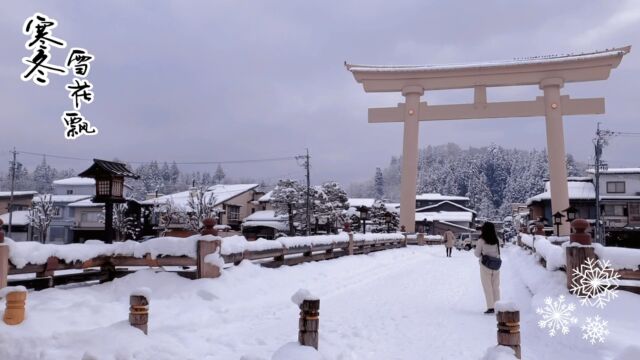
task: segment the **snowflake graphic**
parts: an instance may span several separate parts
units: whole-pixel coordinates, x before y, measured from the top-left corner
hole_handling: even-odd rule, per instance
[[[579,297],[581,305],[589,305],[603,308],[610,301],[617,296],[617,290],[620,274],[613,269],[608,261],[602,261],[591,258],[587,258],[585,262],[581,265],[579,269],[574,269],[571,289],[571,293]]]
[[[589,317],[586,318],[586,322],[581,328],[583,332],[583,339],[589,340],[591,344],[595,344],[597,340],[602,343],[604,343],[605,336],[609,335],[608,325],[607,321],[603,320],[597,315],[593,319]]]
[[[552,337],[556,335],[559,329],[563,335],[568,334],[571,324],[577,323],[577,318],[573,316],[573,312],[575,309],[575,304],[571,303],[565,305],[565,298],[562,294],[556,301],[549,297],[544,299],[545,306],[542,308],[537,308],[536,313],[542,316],[542,320],[538,321],[538,326],[543,329],[547,328],[549,329],[548,333]]]

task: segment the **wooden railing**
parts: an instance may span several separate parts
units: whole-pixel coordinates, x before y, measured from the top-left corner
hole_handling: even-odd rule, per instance
[[[620,275],[619,280],[625,280],[640,281],[640,265],[638,269],[617,269],[616,272]],[[538,253],[534,241],[531,246],[525,243],[521,240],[520,236],[518,236],[517,245],[533,254],[534,253],[539,255],[539,262],[543,267],[547,268],[547,260],[544,255]],[[619,285],[618,289],[640,294],[640,285]],[[566,272],[566,263],[565,266],[561,266],[556,269],[561,271]],[[563,248],[558,244],[553,244],[553,246],[556,246],[561,249]],[[544,237],[540,234],[539,238],[541,239]],[[596,259],[599,257],[595,254]]]
[[[403,247],[407,246],[407,236],[389,235],[389,238],[363,239],[358,239],[359,235],[349,234],[348,239],[342,235],[329,242],[325,240],[322,244],[302,245],[291,244],[290,240],[284,246],[261,250],[246,250],[239,252],[221,253],[219,245],[211,249],[211,241],[197,240],[196,258],[188,256],[165,256],[159,255],[154,258],[150,253],[142,257],[115,255],[111,256],[100,256],[84,261],[75,261],[67,262],[56,257],[49,257],[44,264],[29,264],[19,268],[10,262],[7,245],[0,245],[6,255],[0,250],[0,288],[8,285],[22,285],[29,288],[40,289],[77,282],[97,281],[102,282],[109,281],[135,271],[132,267],[183,267],[175,272],[182,276],[193,279],[205,277],[216,277],[207,275],[211,270],[211,265],[203,260],[207,255],[218,252],[226,264],[238,264],[244,260],[250,260],[267,267],[278,267],[284,265],[294,265],[306,262],[326,260],[349,255],[367,254],[372,252]],[[23,278],[13,276],[9,280],[8,275],[23,275],[35,273],[35,277]],[[61,270],[68,272],[60,274]]]

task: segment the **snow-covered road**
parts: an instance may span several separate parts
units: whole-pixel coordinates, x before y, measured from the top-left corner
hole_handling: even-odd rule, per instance
[[[320,350],[326,359],[479,359],[496,341],[496,317],[482,314],[484,307],[477,260],[471,253],[455,251],[452,258],[446,258],[442,246],[413,247],[276,269],[266,269],[247,262],[226,270],[221,278],[190,281],[171,274],[142,271],[107,284],[69,289],[51,289],[29,294],[27,321],[14,328],[0,323],[0,359],[244,359],[248,360],[267,359],[282,345],[297,339],[298,308],[289,299],[299,288],[307,288],[321,299],[320,320]],[[579,327],[566,336],[550,338],[544,330],[538,328],[535,307],[541,304],[544,297],[563,293],[564,274],[546,271],[520,249],[513,248],[503,251],[505,260],[502,271],[502,296],[518,303],[522,312],[523,355],[527,359],[610,359],[640,336],[640,296],[623,293],[601,314],[609,320],[610,338],[603,344],[592,345],[581,339]],[[151,288],[149,337],[126,325],[129,292],[142,285]]]

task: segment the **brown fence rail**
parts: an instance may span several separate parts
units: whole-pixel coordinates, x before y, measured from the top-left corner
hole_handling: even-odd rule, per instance
[[[37,290],[72,283],[94,281],[105,282],[124,276],[135,271],[134,267],[177,267],[183,270],[172,271],[191,279],[217,276],[204,274],[204,267],[212,267],[204,262],[204,257],[213,252],[220,252],[219,246],[210,250],[209,241],[198,240],[196,258],[185,256],[158,256],[154,258],[149,253],[142,257],[114,255],[116,256],[101,256],[84,261],[67,262],[56,257],[50,257],[45,264],[28,264],[20,268],[11,263],[7,256],[0,260],[0,280],[4,279],[5,283],[12,286],[21,285]],[[273,268],[285,265],[294,265],[307,262],[332,259],[344,256],[364,254],[407,246],[407,237],[392,236],[388,239],[364,240],[354,240],[353,234],[349,234],[349,239],[340,238],[330,243],[298,246],[292,245],[266,250],[247,250],[240,252],[220,255],[226,264],[238,264],[244,260],[253,261],[265,267]],[[33,273],[36,277],[22,278],[16,277],[8,278],[9,275],[24,275]],[[5,262],[7,270],[2,270],[2,261]],[[422,241],[421,246],[428,243]],[[429,243],[441,243],[430,241]]]

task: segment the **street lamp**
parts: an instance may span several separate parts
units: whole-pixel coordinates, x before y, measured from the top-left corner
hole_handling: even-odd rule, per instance
[[[570,222],[578,218],[578,208],[577,210],[576,208],[572,206],[568,208],[563,211],[566,212],[567,216],[567,220]]]
[[[559,211],[554,214],[553,213],[554,224],[556,227],[556,236],[559,236],[559,228],[562,223],[562,218],[566,217]]]
[[[113,238],[113,203],[123,203],[126,201],[123,194],[124,186],[124,177],[130,177],[135,179],[140,178],[129,170],[124,163],[113,162],[104,160],[94,159],[94,164],[77,176],[81,177],[94,178],[96,187],[95,191],[96,195],[92,198],[92,203],[105,203],[105,243],[111,243]]]
[[[386,225],[387,225],[387,233],[390,233],[390,224],[392,220],[392,216],[394,216],[389,212],[385,212],[384,216]]]
[[[359,206],[356,210],[360,212],[360,218],[362,222],[362,228],[363,234],[366,233],[366,221],[369,209],[366,206],[362,205],[363,206]]]

